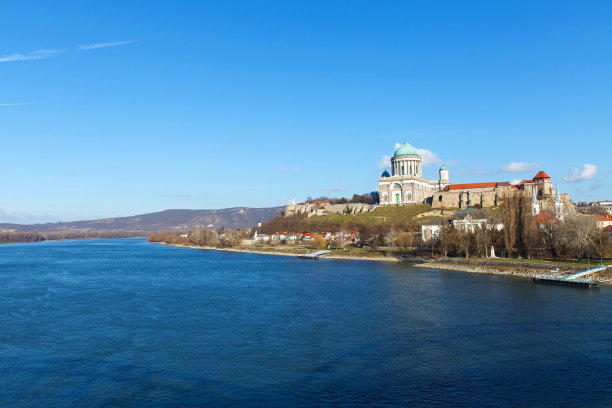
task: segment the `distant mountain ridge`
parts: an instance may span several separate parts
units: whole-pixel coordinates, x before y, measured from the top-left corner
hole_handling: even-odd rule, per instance
[[[283,210],[283,206],[278,207],[258,208],[239,207],[213,210],[196,210],[176,209],[125,217],[78,221],[24,225],[20,224],[0,223],[0,229],[22,232],[87,231],[100,231],[115,230],[138,231],[185,230],[201,227],[218,228],[251,228],[259,222],[267,221]]]

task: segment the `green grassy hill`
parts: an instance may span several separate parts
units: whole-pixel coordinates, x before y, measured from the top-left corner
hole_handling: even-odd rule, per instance
[[[362,231],[367,230],[383,232],[394,228],[406,231],[415,230],[424,222],[442,216],[451,216],[452,212],[448,212],[442,214],[438,211],[432,212],[431,206],[427,204],[420,205],[377,207],[374,211],[354,214],[333,214],[321,216],[290,216],[284,217],[280,215],[265,223],[262,227],[263,232],[270,233],[287,231],[292,232],[314,232],[348,230]]]

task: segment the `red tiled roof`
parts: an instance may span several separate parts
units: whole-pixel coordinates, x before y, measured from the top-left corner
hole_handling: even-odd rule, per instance
[[[556,219],[549,211],[543,210],[537,217],[537,222],[540,224],[547,224],[551,222],[556,221]]]
[[[603,231],[608,233],[612,233],[612,225],[610,225],[606,227],[603,230]]]
[[[550,178],[544,171],[540,171],[534,176],[534,180],[544,178]]]
[[[526,183],[534,183],[534,180],[523,180],[517,184],[519,185],[519,186]]]
[[[598,216],[598,221],[612,221],[612,216],[606,215],[608,216]]]
[[[496,187],[498,183],[494,182],[487,182],[485,183],[478,183],[456,184],[451,184],[447,186],[442,190],[446,191],[453,190],[466,189],[487,188]]]

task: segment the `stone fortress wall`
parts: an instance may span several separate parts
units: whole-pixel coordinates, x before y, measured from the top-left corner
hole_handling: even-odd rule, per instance
[[[285,216],[306,214],[308,217],[316,215],[317,216],[332,214],[362,213],[372,211],[376,208],[376,206],[367,204],[359,203],[334,204],[326,203],[301,203],[299,204],[290,204],[285,206]]]

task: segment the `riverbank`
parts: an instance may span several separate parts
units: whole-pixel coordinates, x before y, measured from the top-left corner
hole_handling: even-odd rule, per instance
[[[427,262],[413,265],[420,268],[460,271],[468,273],[478,273],[499,275],[530,279],[538,277],[543,277],[551,274],[551,266],[546,264],[540,265],[531,263],[519,264],[512,264],[512,262],[502,260],[498,261],[487,260],[454,259],[446,259],[434,260]],[[612,282],[601,282],[612,278],[610,272],[597,274],[593,279],[604,285],[612,285]],[[586,268],[579,268],[564,266],[562,265],[560,269],[564,271],[569,271],[575,272]]]
[[[167,244],[159,241],[159,244],[170,246],[203,250],[212,250],[230,252],[237,252],[270,255],[294,257],[308,253],[308,250],[286,250],[282,251],[278,250],[269,250],[250,247],[224,248],[205,246],[184,245],[176,244]],[[320,259],[349,260],[369,261],[384,262],[403,262],[404,260],[398,256],[389,256],[377,255],[366,253],[357,253],[348,251],[348,254],[338,252],[326,255]]]
[[[389,255],[385,256],[366,252],[346,251],[349,253],[337,252],[326,255],[320,259],[349,260],[383,262],[409,262],[415,267],[427,269],[449,270],[470,273],[475,273],[499,275],[528,279],[549,275],[553,265],[533,263],[516,263],[511,260],[493,259],[441,258],[432,260],[403,258],[399,255]],[[193,249],[248,253],[280,256],[297,257],[308,252],[305,248],[293,247],[280,249],[246,247],[230,248],[224,248],[204,246],[159,243],[163,245]],[[577,271],[579,267],[568,265],[560,264],[562,270],[570,270]],[[611,273],[601,275],[599,281],[612,278]],[[605,285],[612,285],[612,282],[601,282]]]

